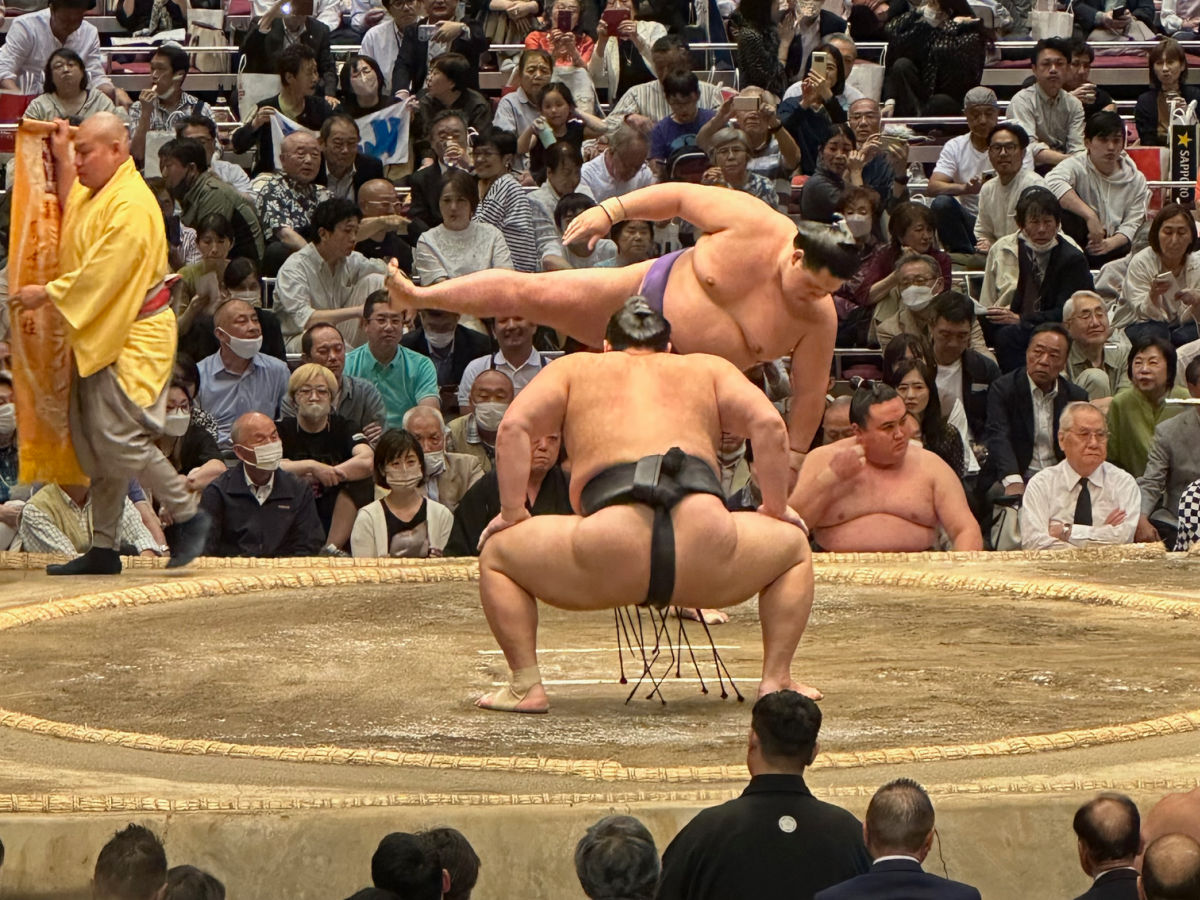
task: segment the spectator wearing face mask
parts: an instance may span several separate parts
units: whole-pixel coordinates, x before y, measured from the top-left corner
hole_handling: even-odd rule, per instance
[[[216,420],[218,427],[218,444],[224,452],[232,447],[230,432],[234,421],[244,414],[253,411],[264,414],[273,421],[277,416],[290,374],[286,363],[262,353],[262,331],[255,308],[241,300],[231,299],[219,308],[214,317],[215,333],[220,345],[219,351],[199,362],[200,388],[197,395],[203,408]]]
[[[155,443],[176,469],[187,477],[188,491],[199,492],[225,471],[226,467],[215,440],[207,430],[192,419],[194,392],[184,381],[175,378],[169,386],[163,435]],[[167,514],[164,508],[160,513],[160,518]],[[168,518],[163,525],[171,524]]]
[[[312,487],[302,479],[279,468],[283,455],[283,446],[273,421],[260,412],[248,412],[238,417],[231,427],[230,440],[239,465],[228,469],[205,489],[200,503],[213,519],[205,555],[232,557],[280,557],[316,555],[325,543],[325,531],[320,522]]]
[[[471,455],[477,459],[486,473],[494,469],[496,434],[505,411],[515,395],[512,379],[507,373],[499,369],[484,369],[474,380],[470,389],[467,413],[451,422],[449,426],[448,450]]]
[[[464,454],[446,452],[446,427],[441,412],[431,407],[415,407],[405,414],[403,422],[404,429],[415,437],[421,446],[424,455],[425,489],[426,496],[441,503],[453,512],[464,493],[485,474],[480,463],[475,457]]]
[[[462,378],[466,366],[473,360],[487,354],[492,347],[487,335],[461,325],[459,314],[440,310],[421,310],[418,314],[421,327],[405,333],[400,340],[401,346],[429,357],[433,362],[436,370],[439,387],[444,389],[448,386],[457,387]]]
[[[394,429],[384,433],[375,450],[373,468],[375,485],[388,491],[386,496],[364,507],[357,515],[351,539],[352,555],[356,557],[388,557],[421,558],[441,556],[449,538],[454,516],[443,504],[427,498],[421,491],[426,479],[425,471],[426,461],[419,441],[407,431]]]

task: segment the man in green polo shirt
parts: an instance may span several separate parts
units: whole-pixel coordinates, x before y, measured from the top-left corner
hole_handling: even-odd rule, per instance
[[[404,414],[414,406],[421,405],[439,408],[439,389],[434,364],[429,358],[399,345],[403,324],[402,314],[392,311],[386,289],[369,294],[363,305],[364,327],[367,343],[346,354],[343,374],[364,379],[375,385],[383,397],[387,413],[386,428],[401,428]]]

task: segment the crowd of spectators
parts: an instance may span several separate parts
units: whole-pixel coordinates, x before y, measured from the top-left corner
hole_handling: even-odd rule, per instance
[[[241,72],[278,78],[278,88],[225,123],[215,96],[188,91],[193,52],[169,41],[149,51],[144,90],[128,94],[113,84],[87,0],[50,0],[48,7],[15,15],[0,48],[0,87],[34,95],[26,116],[77,120],[114,108],[128,120],[133,155],[162,204],[179,326],[178,374],[162,445],[216,520],[210,553],[424,555],[469,553],[495,502],[494,442],[507,402],[560,353],[587,350],[569,336],[517,317],[485,321],[431,309],[407,321],[381,290],[388,260],[423,285],[499,267],[524,272],[636,265],[698,239],[688,222],[621,221],[595,246],[563,245],[562,232],[595,203],[659,181],[687,181],[748,193],[776,210],[841,226],[857,246],[861,267],[835,294],[841,359],[870,386],[846,429],[823,428],[812,446],[836,445],[812,479],[847,470],[848,452],[866,455],[864,478],[899,467],[901,456],[870,449],[878,411],[897,395],[919,485],[949,485],[949,498],[912,486],[933,519],[906,516],[935,547],[1008,547],[1062,547],[1158,540],[1185,550],[1200,527],[1191,483],[1200,472],[1186,401],[1199,395],[1200,239],[1192,206],[1155,193],[1127,147],[1158,148],[1200,90],[1189,85],[1184,47],[1197,25],[1185,3],[1073,4],[1074,34],[1035,41],[1027,80],[1005,105],[980,81],[1013,39],[1029,39],[1031,14],[1024,0],[890,2],[721,2],[700,18],[655,2],[360,0],[256,0],[249,25],[235,35]],[[66,552],[87,542],[87,491],[79,485],[19,485],[11,405],[0,404],[0,546]],[[1155,41],[1132,80],[1148,78],[1129,123],[1091,76],[1097,39]],[[361,117],[409,100],[408,164],[384,164],[362,132]],[[162,554],[163,512],[133,482],[124,538],[130,551]],[[566,512],[562,441],[550,434],[528,500],[536,512]],[[147,36],[184,23],[178,4],[120,0],[119,25]],[[741,90],[725,89],[700,68],[688,38],[730,38]],[[732,508],[755,498],[753,451],[729,436],[748,458],[728,497]],[[762,368],[772,399],[786,413],[788,358]],[[841,549],[906,549],[880,528],[880,539],[833,540]],[[884,67],[859,54],[862,41],[887,42]],[[941,143],[935,164],[916,162],[914,147]],[[838,509],[843,478],[819,508]],[[869,503],[861,515],[907,516]],[[1038,499],[1019,510],[1028,484]],[[414,458],[422,477],[407,486]]]
[[[752,709],[746,756],[750,780],[739,797],[700,811],[672,837],[661,854],[648,827],[630,815],[607,815],[587,828],[574,847],[574,869],[583,893],[594,900],[713,900],[751,896],[765,900],[912,900],[979,900],[979,889],[950,878],[941,843],[955,837],[939,835],[930,794],[912,778],[898,777],[881,786],[871,798],[862,821],[846,809],[814,797],[806,773],[818,754],[822,716],[817,704],[796,692],[780,691],[761,696]],[[1102,792],[1079,806],[1072,820],[1081,888],[1078,900],[1200,900],[1200,791],[1163,796],[1144,816],[1132,799],[1120,793]],[[361,871],[371,882],[348,900],[469,900],[484,867],[494,866],[507,877],[524,870],[514,859],[483,860],[463,832],[443,825],[414,833],[394,832],[383,837]],[[111,838],[96,858],[92,883],[94,900],[225,900],[219,866],[211,873],[187,864],[170,866],[163,842],[147,827],[131,823]]]

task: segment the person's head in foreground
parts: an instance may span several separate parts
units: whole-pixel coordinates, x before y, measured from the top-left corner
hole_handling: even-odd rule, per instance
[[[387,835],[381,841],[372,857],[371,866],[372,882],[376,888],[389,891],[406,900],[440,900],[449,887],[447,873],[437,865],[432,855],[425,848],[417,834],[395,832]]]
[[[1149,844],[1143,858],[1139,887],[1139,893],[1143,900],[1200,900],[1200,847],[1194,839],[1184,834],[1176,833],[1161,836]]]
[[[670,326],[661,313],[654,311],[644,297],[636,295],[629,298],[622,307],[610,319],[606,329],[604,345],[605,351],[646,350],[665,353],[670,347]]]
[[[851,400],[850,411],[850,421],[868,464],[880,467],[889,467],[901,464],[908,448],[908,432],[903,422],[907,409],[904,401],[893,387],[877,382],[866,382],[856,390]]]
[[[889,856],[908,856],[922,862],[930,850],[935,835],[933,806],[927,793],[921,785],[909,778],[900,778],[889,782],[878,789],[870,801],[863,824],[864,840],[873,859]]]
[[[165,851],[159,838],[146,827],[131,824],[116,833],[100,851],[94,870],[92,885],[93,900],[162,900],[167,888],[167,864]]]
[[[591,825],[575,848],[575,869],[584,893],[595,900],[651,900],[655,895],[660,873],[659,855],[651,834],[639,820],[630,816],[612,814]]]
[[[461,832],[451,827],[438,827],[417,833],[418,839],[437,867],[441,868],[449,878],[449,888],[444,895],[445,900],[468,900],[477,881],[480,868],[480,860],[471,844]]]
[[[818,736],[822,718],[820,708],[814,701],[795,691],[781,690],[760,696],[753,708],[747,758],[747,766],[752,776],[763,774],[800,774],[814,761],[819,750]]]
[[[1141,822],[1138,808],[1129,797],[1116,793],[1102,793],[1077,809],[1073,822],[1073,829],[1076,835],[1080,866],[1087,875],[1094,878],[1102,872],[1118,867],[1132,867],[1141,848],[1140,828]],[[1067,408],[1082,406],[1087,404],[1072,404]],[[1101,415],[1099,423],[1105,422]],[[1061,435],[1065,422],[1060,427]]]
[[[226,892],[223,883],[209,873],[190,865],[173,866],[167,873],[167,889],[163,900],[225,900]]]

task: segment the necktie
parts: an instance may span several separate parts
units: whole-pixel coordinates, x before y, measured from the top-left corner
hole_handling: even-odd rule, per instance
[[[1092,526],[1092,509],[1090,493],[1087,478],[1080,478],[1080,489],[1074,515],[1074,525]]]

